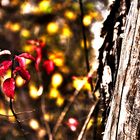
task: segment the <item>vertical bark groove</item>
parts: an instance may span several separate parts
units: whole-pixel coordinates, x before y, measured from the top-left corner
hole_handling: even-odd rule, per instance
[[[138,8],[137,10],[138,4],[138,0],[133,0],[130,7],[128,15],[127,15],[125,28],[123,38],[121,50],[120,59],[117,76],[115,85],[114,94],[112,100],[111,107],[106,127],[103,139],[106,140],[138,140],[139,138],[140,132],[139,134],[140,128],[140,40],[140,11]]]

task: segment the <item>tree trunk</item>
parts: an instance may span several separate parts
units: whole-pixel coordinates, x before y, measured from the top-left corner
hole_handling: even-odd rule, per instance
[[[103,140],[140,140],[140,11],[139,0],[132,0],[129,9],[129,11],[126,16],[124,29],[124,33],[119,35],[122,37],[121,50],[117,74],[116,75],[115,86],[113,90],[113,94],[112,99],[110,105],[110,110],[105,129]]]

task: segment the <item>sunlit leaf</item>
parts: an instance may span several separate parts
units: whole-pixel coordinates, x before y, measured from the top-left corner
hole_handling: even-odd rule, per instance
[[[26,80],[27,83],[30,79],[30,73],[28,72],[29,71],[24,68],[20,67],[16,67],[13,72],[14,74],[18,72],[21,77],[25,80]]]
[[[1,63],[0,64],[0,76],[4,76],[6,72],[10,67],[12,65],[12,61],[10,60],[6,60]]]
[[[31,55],[28,53],[23,53],[18,56],[20,57],[24,57],[22,58],[30,59],[34,61],[35,61],[35,58]]]
[[[18,62],[20,67],[25,67],[26,63],[26,62],[25,58],[17,56],[15,56],[15,60]]]

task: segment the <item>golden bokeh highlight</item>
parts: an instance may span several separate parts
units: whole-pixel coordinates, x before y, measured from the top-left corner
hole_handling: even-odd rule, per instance
[[[64,104],[64,98],[61,96],[59,96],[56,101],[56,105],[60,107]]]
[[[7,22],[4,27],[9,30],[14,32],[18,32],[21,28],[21,25],[18,23]]]
[[[23,51],[26,52],[31,53],[33,49],[32,46],[27,44],[28,45],[24,45],[22,48]]]
[[[84,87],[84,86],[87,82],[87,78],[83,78],[75,77],[73,80],[72,84],[75,89],[79,90]]]
[[[43,0],[39,2],[39,8],[41,12],[46,13],[51,13],[52,9],[51,7],[51,3],[50,2],[52,1],[48,0]]]
[[[40,128],[38,131],[38,138],[41,139],[46,135],[46,130],[44,128]]]
[[[63,78],[61,74],[60,73],[57,73],[53,74],[51,81],[52,86],[56,88],[62,84],[63,80]]]
[[[93,119],[89,119],[91,120],[89,121],[87,126],[87,130],[89,130],[93,124]]]
[[[38,130],[40,126],[39,127],[39,122],[35,119],[31,119],[29,122],[29,126],[34,130]]]
[[[26,29],[23,28],[20,33],[21,36],[25,38],[29,38],[30,36],[30,31]]]
[[[13,117],[8,117],[8,120],[11,122],[15,122],[15,117],[14,117],[12,112],[9,108],[8,112],[7,116],[8,115]]]
[[[36,87],[34,83],[30,83],[32,84],[29,84],[29,94],[32,99],[37,99],[38,98],[42,95],[43,91],[43,86],[39,86],[39,88]]]
[[[87,39],[86,44],[88,49],[90,47],[90,43]],[[84,40],[80,40],[82,41],[80,43],[82,48],[84,48]]]
[[[84,86],[83,89],[89,91],[91,91],[91,86],[89,82],[87,81]]]
[[[16,86],[18,87],[22,87],[24,85],[25,81],[22,77],[18,75],[18,77],[17,75],[15,82],[16,80]]]
[[[27,14],[32,12],[34,8],[33,4],[32,6],[31,3],[27,2],[26,2],[22,3],[22,4],[20,8],[21,15],[22,14]]]
[[[87,26],[91,25],[92,21],[92,19],[91,15],[85,15],[83,19],[83,23],[86,27]]]
[[[65,17],[70,20],[75,20],[76,19],[76,15],[73,11],[69,10],[66,10],[64,14]]]
[[[65,38],[69,38],[72,37],[72,32],[68,26],[64,26],[62,29],[62,31],[61,36]]]
[[[57,88],[53,88],[53,86],[50,90],[49,94],[49,98],[52,99],[53,99],[57,98],[60,94],[58,89]]]
[[[46,121],[50,121],[50,115],[46,113],[45,115],[44,113],[44,120]]]
[[[46,27],[47,32],[52,35],[57,33],[59,29],[59,28],[58,24],[55,22],[50,22]]]
[[[53,54],[49,54],[49,59],[52,60],[53,60],[54,64],[59,67],[60,67],[64,66],[64,62],[65,62],[64,58],[64,54],[61,52],[56,52]]]

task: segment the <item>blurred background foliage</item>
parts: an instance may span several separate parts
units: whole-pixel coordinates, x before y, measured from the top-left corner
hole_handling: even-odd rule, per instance
[[[40,72],[36,72],[33,62],[27,60],[26,63],[31,75],[31,81],[26,85],[24,85],[24,80],[19,76],[16,77],[16,95],[14,101],[14,108],[16,112],[23,112],[18,116],[30,140],[47,140],[48,138],[44,122],[48,122],[52,132],[57,120],[64,108],[70,100],[73,95],[75,89],[78,89],[83,80],[86,76],[86,68],[84,52],[84,46],[80,21],[80,10],[78,0],[0,0],[0,50],[8,49],[15,54],[19,54],[22,52],[27,52],[35,56],[36,53],[32,45],[27,44],[27,40],[32,39],[37,39],[42,40],[45,44],[42,53],[42,61],[40,65]],[[93,101],[90,94],[90,84],[87,82],[66,115],[55,136],[55,140],[72,140],[76,139],[82,127]],[[86,31],[87,43],[89,54],[90,67],[94,67],[94,63],[96,52],[91,42],[94,38],[95,34],[91,30],[96,22],[103,21],[103,10],[107,9],[108,0],[83,0],[84,10],[84,16],[83,21]],[[8,100],[0,90],[0,115],[0,136],[0,140],[20,140],[24,139],[21,135],[18,127],[13,117],[5,117],[1,115],[11,115]],[[43,62],[48,59],[54,62],[55,68],[51,74],[47,74],[42,66]],[[91,140],[93,139],[93,132],[94,118],[92,118],[89,123],[87,132],[84,139]],[[96,64],[95,66],[95,70],[93,74],[93,85],[95,85],[96,77]],[[102,117],[98,116],[96,120],[97,122],[97,126],[100,125]],[[10,77],[10,69],[4,78]],[[44,107],[45,112],[41,112]],[[1,84],[3,80],[1,77]],[[96,96],[98,96],[98,92]]]

